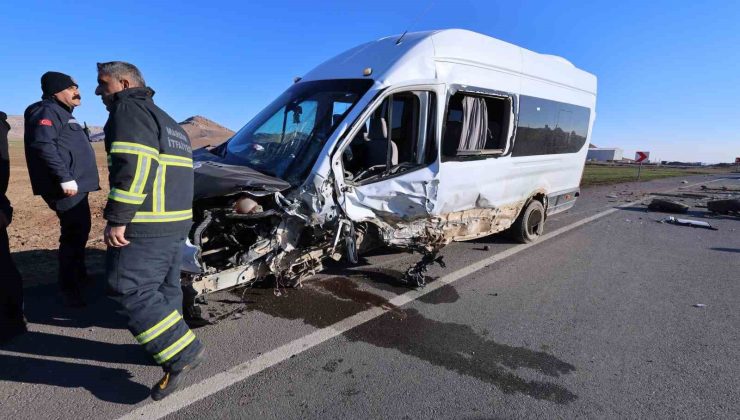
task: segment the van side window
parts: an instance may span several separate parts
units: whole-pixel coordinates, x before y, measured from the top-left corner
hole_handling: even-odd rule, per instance
[[[418,91],[395,93],[386,98],[362,123],[359,130],[350,144],[344,151],[342,156],[346,180],[352,182],[370,181],[398,174],[427,165],[435,160],[437,155],[434,138],[435,104],[434,92]]]
[[[512,156],[525,156],[551,154],[574,153],[579,151],[585,144],[588,132],[590,119],[590,112],[588,108],[530,96],[521,95],[519,99],[519,116],[515,142],[513,147]]]
[[[450,98],[445,124],[445,131],[442,144],[443,156],[447,158],[502,154],[506,150],[508,139],[512,102],[509,97],[487,97],[458,92]]]

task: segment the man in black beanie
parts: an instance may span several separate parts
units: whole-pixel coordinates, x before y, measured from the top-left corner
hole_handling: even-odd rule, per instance
[[[0,344],[26,331],[26,324],[23,313],[22,279],[10,254],[7,226],[12,222],[12,208],[6,194],[9,178],[8,134],[10,127],[6,120],[7,116],[4,112],[0,112],[0,269]]]
[[[42,197],[50,208],[55,211],[60,220],[61,230],[59,253],[59,286],[66,305],[72,307],[86,306],[79,288],[88,281],[85,259],[85,249],[91,225],[88,192],[99,190],[99,180],[95,155],[85,130],[73,117],[72,112],[82,102],[77,83],[68,75],[57,72],[47,72],[41,78],[42,100],[29,106],[24,113],[25,125],[24,141],[28,167],[33,193]]]

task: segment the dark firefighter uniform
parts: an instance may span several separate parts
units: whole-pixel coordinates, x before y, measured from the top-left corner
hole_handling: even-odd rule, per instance
[[[109,161],[111,191],[104,212],[105,218],[111,226],[126,226],[125,236],[129,244],[120,248],[108,247],[106,259],[107,280],[111,296],[121,305],[128,320],[128,327],[137,340],[167,372],[179,372],[202,353],[202,345],[182,319],[182,292],[180,284],[181,247],[192,223],[193,171],[190,141],[183,129],[167,114],[153,103],[152,97],[154,93],[150,88],[132,88],[116,93],[113,102],[108,108],[110,115],[105,127],[105,143]]]
[[[24,113],[25,125],[24,139],[27,164],[33,193],[42,197],[50,208],[55,211],[60,221],[61,231],[58,259],[59,263],[59,286],[65,297],[78,300],[71,306],[80,306],[84,304],[79,296],[80,285],[86,283],[88,279],[85,263],[85,249],[91,226],[88,193],[99,190],[99,177],[94,152],[84,129],[73,116],[71,110],[54,99],[50,98],[30,105]],[[78,188],[77,195],[65,197],[60,183],[76,181]]]
[[[26,331],[25,320],[23,314],[23,299],[22,280],[10,253],[7,226],[12,220],[12,208],[6,195],[9,179],[8,134],[10,127],[6,120],[6,114],[0,111],[0,212],[3,216],[0,220],[0,343]]]

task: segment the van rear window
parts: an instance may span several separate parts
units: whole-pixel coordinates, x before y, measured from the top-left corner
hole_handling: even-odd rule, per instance
[[[578,152],[585,144],[588,132],[590,117],[590,112],[588,108],[530,96],[521,95],[519,99],[519,114],[518,123],[512,156],[523,156],[570,153]]]

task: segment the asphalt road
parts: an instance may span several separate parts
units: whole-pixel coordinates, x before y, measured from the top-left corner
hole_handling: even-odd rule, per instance
[[[376,254],[354,267],[334,265],[296,289],[280,290],[280,297],[268,286],[212,295],[208,308],[224,318],[220,323],[195,330],[208,347],[209,360],[188,378],[193,387],[156,404],[147,399],[149,387],[161,373],[137,346],[99,287],[89,292],[93,304],[83,311],[67,311],[57,303],[53,285],[26,289],[31,332],[0,349],[0,418],[150,418],[168,415],[173,418],[519,418],[549,417],[740,418],[740,310],[740,219],[708,216],[704,209],[693,208],[689,217],[710,222],[717,231],[657,223],[666,215],[646,212],[642,205],[610,210],[643,197],[644,193],[686,187],[679,178],[585,189],[574,210],[550,218],[545,229],[553,235],[533,246],[523,248],[500,235],[449,246],[442,251],[448,267],[431,269],[428,288],[413,292],[397,283],[401,273],[418,258],[408,254]],[[718,181],[713,176],[687,177],[688,182],[740,188],[740,177]]]

